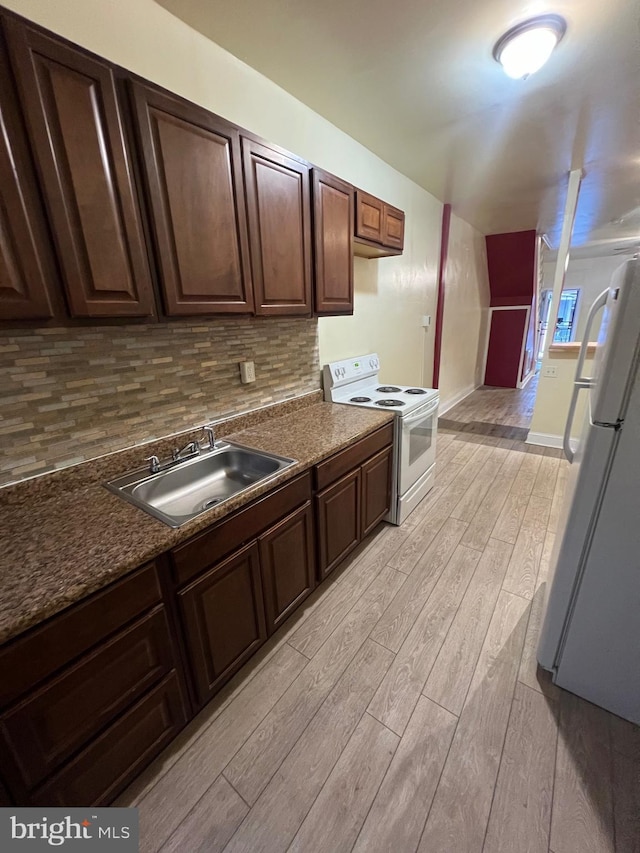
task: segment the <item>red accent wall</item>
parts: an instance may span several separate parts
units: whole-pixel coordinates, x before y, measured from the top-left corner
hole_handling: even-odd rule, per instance
[[[489,235],[486,238],[488,267],[492,307],[514,305],[531,304],[534,291],[536,250],[536,230]]]
[[[492,317],[485,374],[485,385],[503,387],[516,387],[519,379],[518,373],[527,313],[525,309],[492,311]]]
[[[444,204],[442,216],[440,259],[438,275],[438,286],[434,346],[434,364],[432,382],[432,388],[439,388],[439,374],[440,370],[445,294],[445,277],[450,229],[451,211],[451,204]]]

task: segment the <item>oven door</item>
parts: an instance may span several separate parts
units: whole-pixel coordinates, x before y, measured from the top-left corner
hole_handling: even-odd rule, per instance
[[[431,467],[435,462],[437,426],[437,417],[439,400],[435,399],[420,409],[401,419],[398,468],[399,479],[398,488],[399,495],[405,494]]]

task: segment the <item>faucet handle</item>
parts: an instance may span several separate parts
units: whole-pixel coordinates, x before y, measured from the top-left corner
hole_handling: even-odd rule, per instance
[[[155,474],[159,472],[160,463],[159,458],[155,455],[153,455],[144,460],[150,462],[149,468],[150,472]]]

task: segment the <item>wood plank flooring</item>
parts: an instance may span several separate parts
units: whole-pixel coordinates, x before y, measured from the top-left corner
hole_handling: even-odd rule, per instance
[[[568,464],[553,453],[498,435],[444,430],[439,433],[438,469],[435,488],[400,529],[384,525],[321,587],[115,804],[140,807],[141,850],[147,853],[350,853],[640,853],[640,730],[558,688],[536,666],[535,651]]]
[[[462,424],[473,424],[500,425],[528,429],[532,418],[539,378],[537,374],[527,384],[524,389],[518,389],[482,386],[449,410],[446,414],[446,418]]]

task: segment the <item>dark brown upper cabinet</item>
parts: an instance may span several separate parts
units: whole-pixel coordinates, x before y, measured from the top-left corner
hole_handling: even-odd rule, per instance
[[[311,315],[311,298],[312,266],[311,259],[311,202],[309,165],[247,137],[242,138],[252,272],[255,300],[255,313],[262,315]]]
[[[313,168],[312,175],[314,223],[315,279],[314,309],[316,314],[353,314],[353,253],[352,236],[354,232],[354,188],[347,183],[320,169]]]
[[[367,239],[382,244],[383,224],[383,202],[375,197],[358,189],[356,197],[357,201],[356,228],[355,235],[358,237]]]
[[[148,86],[133,82],[132,89],[136,121],[141,147],[158,258],[165,311],[170,316],[222,313],[252,313],[253,306],[239,130],[201,107]]]
[[[368,258],[383,257],[401,254],[404,246],[404,224],[405,216],[404,212],[361,190],[356,190],[356,208],[354,250],[354,254]]]
[[[0,320],[23,320],[48,319],[54,316],[47,286],[55,283],[55,270],[49,250],[50,239],[44,218],[32,164],[11,80],[3,44],[0,40]]]
[[[144,238],[112,69],[108,64],[12,18],[4,19],[9,52],[37,165],[64,280],[71,316],[90,318],[117,317],[146,317],[154,314],[154,300]]]
[[[405,216],[404,212],[385,203],[383,207],[383,225],[382,242],[384,246],[398,249],[402,252],[404,244],[404,228]]]

